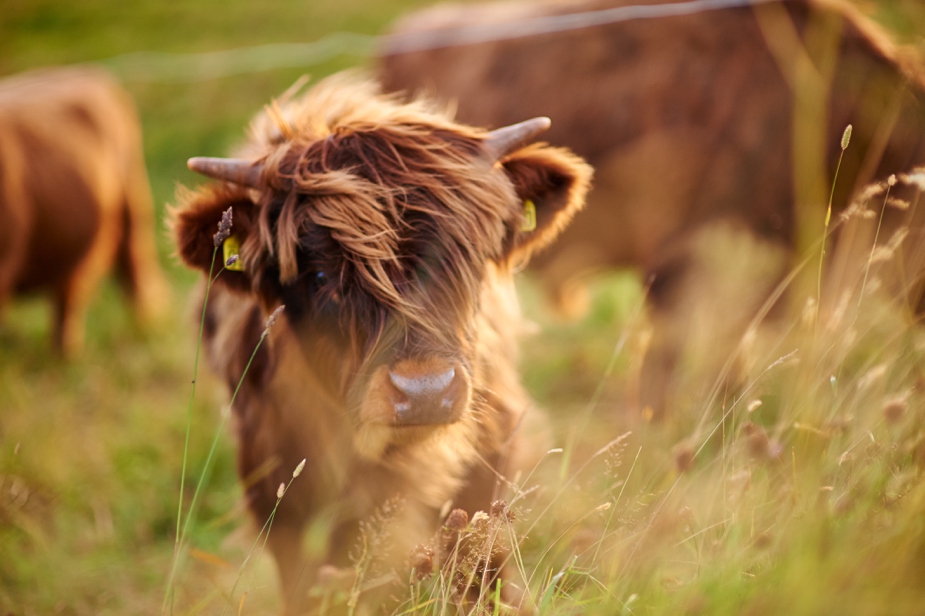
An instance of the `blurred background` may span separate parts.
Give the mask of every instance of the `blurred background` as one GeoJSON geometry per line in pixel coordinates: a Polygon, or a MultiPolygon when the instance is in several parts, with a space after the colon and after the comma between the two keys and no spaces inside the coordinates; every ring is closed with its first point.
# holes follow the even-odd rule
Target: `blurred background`
{"type": "MultiPolygon", "coordinates": [[[[431,4],[428,0],[198,0],[0,0],[0,77],[43,66],[90,62],[109,68],[135,99],[143,124],[145,153],[156,207],[158,255],[175,292],[169,318],[150,333],[136,329],[117,288],[109,281],[93,301],[88,321],[86,350],[76,361],[62,361],[49,351],[49,305],[43,299],[16,299],[6,309],[0,329],[0,614],[159,614],[174,553],[174,534],[195,342],[194,307],[189,299],[196,276],[178,264],[163,220],[178,184],[195,184],[200,180],[186,169],[187,157],[221,155],[243,138],[248,119],[303,74],[316,78],[350,67],[369,67],[375,37],[402,13],[431,4]]],[[[550,316],[535,284],[526,279],[521,289],[526,311],[543,331],[525,341],[525,379],[533,395],[561,422],[589,404],[610,408],[619,401],[625,380],[635,368],[630,355],[614,354],[643,301],[640,282],[634,274],[613,275],[593,289],[590,312],[579,322],[563,323],[550,316]]],[[[221,430],[214,470],[207,478],[191,539],[191,557],[179,575],[176,613],[219,613],[252,539],[235,474],[232,434],[221,430]]],[[[203,370],[193,409],[187,486],[195,486],[224,411],[226,394],[203,370]]],[[[925,29],[925,5],[919,0],[858,0],[857,4],[909,44],[920,45],[925,29]]],[[[275,579],[269,558],[264,556],[248,579],[250,613],[272,613],[276,606],[275,579]]]]}

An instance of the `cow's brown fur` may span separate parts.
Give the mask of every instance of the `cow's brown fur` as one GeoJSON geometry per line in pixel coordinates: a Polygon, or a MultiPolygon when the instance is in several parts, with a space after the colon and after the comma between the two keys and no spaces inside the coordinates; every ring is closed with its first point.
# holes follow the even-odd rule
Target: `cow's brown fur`
{"type": "MultiPolygon", "coordinates": [[[[458,105],[460,120],[494,128],[523,115],[545,114],[553,119],[549,142],[568,146],[595,166],[597,179],[587,208],[552,247],[532,260],[563,303],[579,278],[600,268],[629,266],[641,269],[653,282],[649,297],[656,324],[656,337],[683,337],[696,300],[685,289],[703,294],[704,282],[690,283],[697,246],[711,243],[717,229],[743,229],[779,254],[806,248],[820,236],[843,128],[853,123],[853,136],[839,173],[834,200],[835,211],[845,207],[863,184],[925,163],[925,73],[881,29],[840,0],[782,0],[682,15],[630,20],[581,29],[454,46],[439,46],[462,27],[522,23],[531,18],[600,10],[629,5],[678,3],[674,0],[587,0],[577,3],[551,2],[441,7],[410,16],[395,26],[393,39],[382,50],[380,75],[387,90],[426,91],[458,105]],[[418,51],[400,51],[409,42],[437,47],[418,51]]],[[[727,322],[736,321],[735,308],[749,304],[743,318],[749,318],[757,304],[743,297],[754,282],[714,305],[727,322]]],[[[643,402],[657,402],[666,383],[656,376],[643,402]]],[[[890,210],[884,225],[895,226],[907,221],[890,210]]],[[[666,348],[660,361],[669,369],[676,351],[666,348]]],[[[768,287],[753,300],[762,303],[768,287]]],[[[655,367],[648,374],[665,374],[655,367]]]]}
{"type": "Polygon", "coordinates": [[[414,544],[429,540],[443,504],[487,508],[495,486],[493,472],[505,473],[521,464],[530,449],[524,435],[537,418],[515,372],[518,319],[511,270],[536,247],[550,241],[582,205],[591,169],[568,151],[537,145],[522,148],[494,164],[482,154],[486,132],[461,125],[423,100],[401,105],[359,78],[341,76],[324,80],[299,99],[281,101],[255,120],[250,141],[239,152],[263,162],[260,189],[214,183],[182,195],[174,224],[181,257],[191,266],[208,272],[212,260],[214,232],[223,211],[231,206],[245,271],[222,271],[209,298],[205,345],[212,365],[234,389],[260,336],[266,316],[277,304],[285,304],[284,316],[259,351],[235,402],[241,473],[250,507],[259,523],[265,521],[275,506],[277,488],[304,457],[308,465],[279,505],[269,538],[290,611],[299,611],[319,564],[348,565],[348,552],[357,544],[357,526],[396,497],[401,501],[391,527],[393,548],[380,555],[391,567],[405,564],[414,544]],[[390,369],[423,374],[454,365],[461,390],[456,420],[442,425],[397,426],[392,423],[390,369]],[[329,548],[323,555],[302,553],[299,540],[305,526],[328,523],[332,529],[329,548]],[[524,199],[536,202],[539,224],[535,231],[522,231],[524,199]]]}
{"type": "Polygon", "coordinates": [[[82,347],[85,312],[94,291],[105,274],[118,265],[120,277],[132,295],[138,314],[144,322],[165,307],[165,289],[154,248],[153,209],[141,145],[141,132],[135,110],[126,93],[103,71],[87,68],[45,69],[0,81],[0,308],[12,294],[39,291],[51,293],[55,302],[54,339],[56,347],[65,354],[77,354],[82,347]]]}

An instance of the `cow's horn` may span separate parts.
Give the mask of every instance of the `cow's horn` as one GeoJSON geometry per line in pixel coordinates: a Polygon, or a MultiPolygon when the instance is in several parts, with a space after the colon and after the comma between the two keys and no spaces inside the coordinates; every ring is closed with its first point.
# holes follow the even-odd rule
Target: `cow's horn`
{"type": "Polygon", "coordinates": [[[262,167],[253,160],[243,159],[234,159],[203,157],[195,157],[188,160],[188,168],[195,172],[215,179],[224,180],[245,186],[254,188],[258,187],[262,167]]]}
{"type": "Polygon", "coordinates": [[[551,126],[551,120],[547,117],[538,117],[518,123],[491,131],[484,143],[486,152],[492,160],[497,160],[503,157],[526,144],[551,126]]]}

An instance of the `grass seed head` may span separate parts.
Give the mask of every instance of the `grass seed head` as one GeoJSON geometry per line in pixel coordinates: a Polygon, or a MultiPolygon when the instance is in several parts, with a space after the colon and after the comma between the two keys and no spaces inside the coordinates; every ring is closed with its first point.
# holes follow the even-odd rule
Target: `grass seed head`
{"type": "Polygon", "coordinates": [[[232,215],[233,209],[230,207],[223,212],[221,220],[218,225],[218,232],[213,237],[214,245],[216,248],[220,247],[225,240],[229,237],[232,225],[232,215]]]}
{"type": "Polygon", "coordinates": [[[264,334],[268,333],[269,331],[274,325],[278,317],[283,311],[285,309],[285,305],[279,305],[273,312],[269,317],[266,322],[264,334]]]}
{"type": "Polygon", "coordinates": [[[851,124],[848,124],[843,133],[841,141],[841,149],[844,151],[849,145],[852,134],[853,128],[851,124]]]}

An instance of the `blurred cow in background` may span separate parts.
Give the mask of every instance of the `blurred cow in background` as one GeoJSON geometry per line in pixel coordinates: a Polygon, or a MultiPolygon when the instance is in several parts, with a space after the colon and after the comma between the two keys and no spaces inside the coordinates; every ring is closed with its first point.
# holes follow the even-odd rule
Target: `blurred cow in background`
{"type": "MultiPolygon", "coordinates": [[[[213,256],[219,246],[234,246],[240,260],[218,274],[208,302],[204,338],[207,357],[237,395],[234,404],[239,444],[238,467],[250,508],[259,525],[274,517],[268,543],[278,565],[289,613],[300,612],[323,564],[346,568],[360,538],[373,542],[370,521],[379,516],[390,545],[369,546],[368,556],[385,562],[378,575],[407,563],[413,546],[431,542],[445,504],[473,512],[490,510],[502,477],[521,467],[541,449],[528,437],[539,420],[517,374],[516,343],[520,322],[511,273],[533,250],[551,241],[584,203],[591,170],[582,160],[562,149],[527,144],[550,125],[547,118],[538,118],[489,133],[457,123],[425,100],[403,105],[356,78],[332,77],[298,98],[280,100],[257,118],[239,159],[191,159],[190,168],[220,181],[183,194],[174,225],[180,255],[188,265],[207,274],[218,269],[213,256]],[[329,544],[320,554],[303,551],[300,538],[306,528],[330,528],[329,544]],[[304,457],[307,465],[280,502],[278,491],[304,457]],[[263,323],[279,303],[286,307],[274,329],[263,323]]],[[[492,589],[503,554],[490,551],[489,571],[472,575],[492,589]]]]}
{"type": "MultiPolygon", "coordinates": [[[[532,261],[567,312],[584,275],[603,268],[631,266],[646,272],[654,338],[643,369],[641,405],[660,409],[685,344],[698,337],[702,350],[718,352],[721,364],[792,261],[795,249],[802,255],[821,237],[826,204],[840,154],[842,130],[852,123],[854,136],[841,164],[834,196],[835,211],[845,208],[864,185],[925,162],[925,80],[906,52],[897,48],[881,30],[846,3],[835,0],[708,1],[590,0],[577,3],[560,2],[443,6],[411,15],[397,23],[380,52],[380,75],[387,90],[430,93],[457,106],[459,120],[487,127],[502,126],[525,114],[552,117],[549,142],[569,147],[596,167],[596,180],[587,208],[552,247],[532,261]]],[[[912,220],[912,210],[886,212],[881,239],[912,220]]],[[[912,268],[901,282],[915,306],[921,289],[920,269],[912,268]]],[[[832,259],[833,279],[857,273],[857,259],[832,259]]],[[[869,245],[877,219],[851,233],[856,246],[869,245]]],[[[912,251],[925,243],[913,228],[912,251]]],[[[708,364],[706,352],[692,361],[708,364]]]]}
{"type": "Polygon", "coordinates": [[[129,96],[103,71],[84,67],[42,70],[18,75],[0,82],[0,308],[12,294],[36,291],[51,293],[54,303],[54,344],[65,356],[78,354],[83,346],[85,316],[91,297],[102,279],[115,265],[120,279],[132,296],[138,316],[145,322],[166,306],[166,287],[158,265],[154,242],[152,199],[143,156],[139,121],[129,96]]]}

